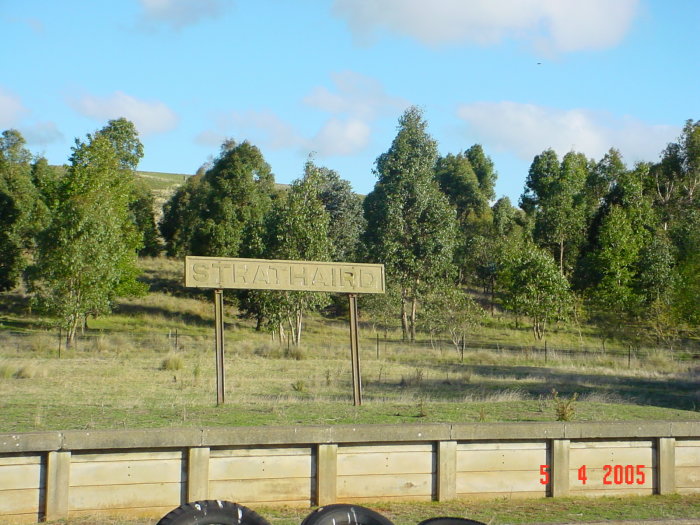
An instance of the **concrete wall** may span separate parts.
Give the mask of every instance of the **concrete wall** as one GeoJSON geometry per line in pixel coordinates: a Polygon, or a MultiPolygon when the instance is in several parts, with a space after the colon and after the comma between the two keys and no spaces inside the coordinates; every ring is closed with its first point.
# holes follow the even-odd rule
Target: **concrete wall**
{"type": "Polygon", "coordinates": [[[506,497],[581,496],[700,492],[700,422],[637,422],[629,423],[551,423],[387,425],[312,427],[251,427],[216,429],[171,429],[128,431],[76,431],[12,434],[0,434],[0,520],[4,523],[29,523],[84,514],[139,515],[158,517],[184,502],[202,499],[226,499],[251,506],[277,504],[308,506],[332,503],[389,500],[439,500],[506,497]]]}

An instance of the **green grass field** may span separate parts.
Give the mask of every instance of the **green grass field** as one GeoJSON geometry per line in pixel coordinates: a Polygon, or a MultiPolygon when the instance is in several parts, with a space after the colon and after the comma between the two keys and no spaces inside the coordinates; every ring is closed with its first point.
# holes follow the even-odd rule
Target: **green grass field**
{"type": "Polygon", "coordinates": [[[564,401],[577,394],[572,418],[579,421],[650,420],[700,420],[700,368],[692,360],[680,361],[660,349],[641,358],[604,353],[582,355],[557,353],[557,346],[595,345],[595,333],[563,327],[551,334],[546,364],[541,353],[493,350],[493,341],[503,345],[533,341],[526,326],[516,331],[506,321],[489,320],[465,351],[464,358],[449,344],[402,344],[395,329],[386,331],[365,318],[362,328],[363,407],[352,407],[348,323],[315,315],[307,319],[302,347],[281,346],[267,334],[254,331],[252,321],[240,318],[232,305],[227,308],[226,351],[226,405],[216,407],[213,337],[213,308],[210,296],[183,289],[181,282],[182,262],[165,259],[144,259],[144,277],[154,290],[143,298],[121,301],[112,315],[90,321],[87,333],[67,351],[57,330],[47,330],[49,320],[29,314],[22,294],[5,294],[0,324],[0,432],[47,430],[256,425],[435,422],[553,421],[557,418],[553,388],[564,401]]]}

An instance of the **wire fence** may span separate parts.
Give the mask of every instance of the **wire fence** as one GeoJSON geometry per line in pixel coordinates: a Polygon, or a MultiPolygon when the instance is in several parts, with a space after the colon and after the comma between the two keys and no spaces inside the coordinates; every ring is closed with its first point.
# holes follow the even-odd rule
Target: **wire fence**
{"type": "MultiPolygon", "coordinates": [[[[507,344],[476,338],[465,339],[456,344],[450,341],[441,339],[429,341],[421,340],[411,343],[378,334],[361,336],[360,345],[363,358],[383,359],[400,353],[409,359],[413,356],[419,358],[430,353],[436,353],[444,357],[454,356],[463,361],[478,352],[486,352],[505,357],[522,358],[528,361],[546,364],[557,359],[572,358],[583,360],[603,357],[612,359],[643,362],[657,360],[659,356],[679,362],[700,362],[700,348],[696,345],[679,345],[672,348],[646,347],[629,345],[625,347],[617,346],[586,347],[582,345],[574,348],[553,344],[545,340],[537,344],[507,344]]],[[[168,331],[134,332],[103,330],[92,330],[78,334],[71,347],[72,352],[110,350],[119,351],[120,347],[142,348],[160,352],[173,352],[214,349],[214,334],[193,335],[173,329],[168,331]]],[[[24,332],[0,331],[0,349],[14,351],[20,354],[29,352],[60,355],[66,351],[65,332],[57,329],[43,332],[24,332]]],[[[291,343],[288,339],[282,342],[270,340],[266,347],[279,347],[293,354],[291,343]]],[[[238,341],[226,345],[233,351],[242,344],[238,341]]],[[[334,341],[339,353],[345,352],[342,342],[334,341]]]]}

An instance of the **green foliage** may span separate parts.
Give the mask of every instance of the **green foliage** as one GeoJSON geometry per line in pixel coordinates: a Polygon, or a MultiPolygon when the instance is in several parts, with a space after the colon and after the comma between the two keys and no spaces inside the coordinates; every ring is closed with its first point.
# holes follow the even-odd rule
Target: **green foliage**
{"type": "Polygon", "coordinates": [[[176,371],[181,370],[184,366],[184,361],[182,356],[176,355],[171,355],[163,359],[160,366],[160,370],[167,371],[176,371]]]}
{"type": "Polygon", "coordinates": [[[139,252],[139,256],[157,256],[162,250],[154,215],[155,205],[153,194],[145,183],[139,179],[134,183],[134,196],[129,206],[132,219],[138,231],[141,232],[143,245],[139,252]]]}
{"type": "Polygon", "coordinates": [[[555,415],[557,421],[573,421],[576,411],[575,403],[578,399],[578,393],[573,393],[570,398],[566,399],[559,398],[559,393],[553,388],[551,392],[552,396],[552,400],[554,404],[555,415]]]}
{"type": "Polygon", "coordinates": [[[109,312],[113,301],[120,291],[142,292],[145,286],[135,281],[138,271],[135,265],[136,253],[141,244],[141,237],[129,215],[129,200],[133,194],[133,178],[125,175],[116,151],[109,140],[103,135],[97,134],[87,142],[76,141],[70,165],[57,190],[59,201],[54,211],[51,223],[39,236],[36,263],[30,271],[31,287],[39,307],[48,314],[59,318],[60,325],[66,329],[68,343],[72,342],[80,323],[84,323],[88,315],[95,316],[109,312]]]}
{"type": "Polygon", "coordinates": [[[164,215],[160,225],[160,230],[166,242],[167,253],[172,256],[193,255],[228,257],[257,257],[264,251],[264,230],[265,218],[270,209],[274,190],[274,176],[258,148],[247,142],[239,144],[229,141],[224,144],[220,154],[211,167],[204,175],[192,177],[185,186],[178,190],[164,207],[164,215]]]}
{"type": "Polygon", "coordinates": [[[527,242],[519,249],[513,252],[504,262],[499,274],[499,280],[501,284],[502,305],[517,316],[524,315],[531,318],[533,325],[533,334],[538,339],[543,339],[548,321],[567,317],[573,302],[573,298],[567,280],[563,277],[549,253],[527,242]]]}
{"type": "Polygon", "coordinates": [[[418,108],[412,107],[407,110],[399,121],[399,131],[389,150],[376,160],[377,183],[363,203],[367,225],[364,240],[369,260],[385,264],[388,279],[396,283],[402,289],[402,325],[404,336],[414,340],[416,331],[416,311],[419,300],[429,287],[447,278],[453,271],[452,263],[456,239],[456,226],[455,213],[440,190],[434,176],[434,169],[437,158],[436,142],[426,133],[427,123],[423,120],[422,113],[418,108]]]}
{"type": "Polygon", "coordinates": [[[35,236],[44,226],[48,218],[48,211],[32,181],[32,155],[25,147],[25,140],[17,130],[5,130],[0,139],[0,291],[12,289],[18,284],[20,276],[28,264],[27,254],[33,249],[35,236]]]}
{"type": "Polygon", "coordinates": [[[436,178],[442,191],[448,198],[451,205],[456,209],[458,221],[463,225],[467,224],[469,217],[478,217],[484,214],[488,208],[488,199],[482,192],[476,175],[469,160],[465,154],[449,155],[438,159],[435,167],[436,178]]]}
{"type": "MultiPolygon", "coordinates": [[[[286,195],[275,202],[267,221],[265,249],[264,256],[271,259],[321,261],[329,261],[333,254],[332,240],[329,235],[330,215],[321,199],[321,193],[325,182],[323,173],[310,161],[306,164],[304,177],[294,181],[286,195]]],[[[281,340],[285,337],[284,326],[289,327],[291,339],[297,347],[301,342],[303,317],[306,312],[320,309],[329,303],[329,295],[324,293],[287,291],[281,292],[261,291],[249,293],[244,305],[248,312],[258,316],[259,324],[264,320],[268,327],[278,332],[281,340]]]]}
{"type": "MultiPolygon", "coordinates": [[[[120,168],[126,172],[134,172],[144,154],[143,146],[138,137],[138,132],[132,122],[122,117],[117,119],[111,120],[100,130],[94,136],[103,136],[108,139],[116,153],[119,160],[120,168]]],[[[88,141],[91,141],[93,137],[88,134],[88,141]]]]}
{"type": "Polygon", "coordinates": [[[360,249],[360,237],[366,226],[366,222],[362,210],[362,198],[353,193],[349,182],[340,178],[339,173],[324,167],[316,167],[311,161],[306,170],[315,170],[319,179],[319,197],[330,217],[328,232],[333,246],[332,260],[351,262],[357,260],[360,249]]]}
{"type": "Polygon", "coordinates": [[[473,169],[479,183],[480,192],[487,202],[495,199],[495,184],[497,177],[493,162],[484,152],[481,144],[473,144],[465,153],[473,169]]]}
{"type": "Polygon", "coordinates": [[[419,316],[431,336],[436,335],[448,334],[455,348],[459,350],[462,342],[469,333],[473,333],[480,323],[484,316],[484,310],[478,306],[474,300],[462,290],[453,286],[435,287],[426,297],[419,316]]]}

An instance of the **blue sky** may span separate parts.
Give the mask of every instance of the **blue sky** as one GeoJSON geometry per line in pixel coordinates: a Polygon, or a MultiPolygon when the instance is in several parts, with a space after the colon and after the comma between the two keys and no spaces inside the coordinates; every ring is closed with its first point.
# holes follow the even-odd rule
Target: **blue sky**
{"type": "Polygon", "coordinates": [[[533,156],[552,146],[560,155],[575,149],[598,161],[611,146],[619,149],[630,167],[636,160],[655,161],[667,143],[676,139],[686,119],[700,120],[700,2],[693,0],[66,0],[0,0],[0,33],[4,36],[0,62],[0,129],[18,128],[28,140],[29,148],[55,164],[66,163],[75,139],[102,127],[110,118],[126,117],[137,125],[145,150],[141,170],[192,173],[218,153],[222,139],[249,140],[260,148],[279,182],[287,183],[300,176],[309,153],[314,152],[316,163],[337,170],[360,193],[370,192],[376,180],[372,170],[377,156],[389,149],[401,114],[410,104],[422,107],[441,154],[457,153],[478,142],[493,160],[499,175],[495,192],[518,202],[533,156]]]}

